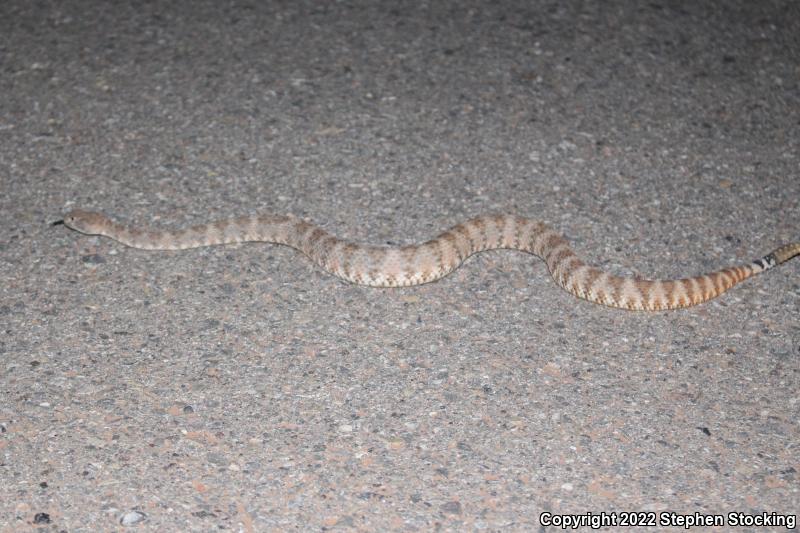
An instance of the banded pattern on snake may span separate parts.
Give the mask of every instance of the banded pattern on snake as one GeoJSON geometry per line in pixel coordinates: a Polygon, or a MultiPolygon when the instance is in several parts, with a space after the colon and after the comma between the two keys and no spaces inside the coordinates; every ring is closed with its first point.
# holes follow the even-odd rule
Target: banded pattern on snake
{"type": "Polygon", "coordinates": [[[491,249],[514,249],[533,254],[543,259],[556,283],[577,297],[615,308],[652,311],[689,307],[715,298],[742,281],[800,255],[800,242],[790,243],[751,263],[727,268],[708,274],[673,280],[649,280],[611,275],[586,264],[575,254],[562,236],[542,222],[507,214],[481,216],[459,224],[425,243],[403,246],[380,246],[357,244],[337,238],[315,225],[289,215],[270,215],[243,217],[213,222],[173,231],[128,227],[100,213],[77,209],[68,213],[60,223],[82,233],[106,236],[130,247],[152,250],[176,250],[222,244],[259,241],[287,245],[302,252],[324,270],[352,283],[376,287],[396,287],[423,284],[437,280],[455,270],[472,254],[491,249]]]}

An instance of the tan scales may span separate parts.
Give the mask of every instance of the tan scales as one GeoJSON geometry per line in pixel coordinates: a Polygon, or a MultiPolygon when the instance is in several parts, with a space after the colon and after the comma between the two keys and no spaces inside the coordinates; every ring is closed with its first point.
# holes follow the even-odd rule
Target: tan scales
{"type": "Polygon", "coordinates": [[[264,215],[223,220],[179,230],[156,230],[123,225],[100,213],[76,209],[67,214],[61,222],[73,229],[86,234],[107,236],[130,247],[151,250],[176,250],[215,245],[246,242],[264,242],[287,245],[300,251],[327,272],[353,283],[376,287],[395,287],[417,285],[435,281],[455,270],[472,254],[491,249],[514,249],[533,254],[544,260],[554,280],[563,288],[577,297],[608,306],[632,310],[662,310],[689,307],[715,298],[742,281],[782,263],[800,254],[800,242],[790,243],[751,263],[727,268],[712,273],[676,280],[649,280],[611,275],[586,264],[576,255],[562,236],[544,223],[513,215],[485,215],[459,224],[425,243],[403,246],[380,246],[356,244],[337,238],[315,225],[289,215],[264,215]]]}

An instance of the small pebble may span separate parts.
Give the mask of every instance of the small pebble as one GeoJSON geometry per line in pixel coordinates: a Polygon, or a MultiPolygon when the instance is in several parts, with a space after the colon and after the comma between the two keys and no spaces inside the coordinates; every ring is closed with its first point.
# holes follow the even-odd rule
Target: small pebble
{"type": "Polygon", "coordinates": [[[441,509],[444,513],[451,514],[462,514],[462,508],[460,502],[456,501],[450,501],[441,505],[441,509]]]}
{"type": "Polygon", "coordinates": [[[129,526],[134,525],[145,520],[147,517],[145,513],[138,511],[129,511],[122,516],[120,520],[120,524],[124,526],[129,526]]]}

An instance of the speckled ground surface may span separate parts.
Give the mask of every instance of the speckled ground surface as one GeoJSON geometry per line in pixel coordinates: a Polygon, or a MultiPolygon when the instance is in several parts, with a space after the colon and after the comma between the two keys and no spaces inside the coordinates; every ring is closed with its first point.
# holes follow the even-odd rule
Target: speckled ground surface
{"type": "Polygon", "coordinates": [[[343,531],[557,531],[540,523],[540,513],[674,512],[679,514],[798,513],[800,500],[800,260],[749,281],[718,300],[690,310],[650,314],[617,311],[577,300],[551,282],[541,260],[517,252],[486,252],[438,283],[412,289],[380,290],[351,286],[320,272],[291,249],[266,245],[244,245],[175,252],[143,252],[48,224],[73,207],[97,208],[127,221],[175,227],[237,213],[286,212],[310,218],[332,232],[360,241],[404,243],[427,238],[470,215],[505,210],[542,219],[563,231],[587,259],[614,272],[666,277],[694,274],[754,258],[800,236],[800,11],[797,2],[553,2],[162,2],[4,1],[0,11],[0,531],[343,531]]]}

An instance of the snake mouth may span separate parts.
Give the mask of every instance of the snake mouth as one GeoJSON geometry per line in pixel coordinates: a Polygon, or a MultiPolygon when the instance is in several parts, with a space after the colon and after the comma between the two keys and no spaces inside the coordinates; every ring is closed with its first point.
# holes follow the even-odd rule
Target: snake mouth
{"type": "Polygon", "coordinates": [[[64,225],[64,220],[62,219],[63,220],[58,220],[51,223],[50,224],[51,226],[64,225]]]}

